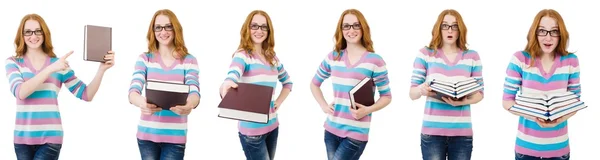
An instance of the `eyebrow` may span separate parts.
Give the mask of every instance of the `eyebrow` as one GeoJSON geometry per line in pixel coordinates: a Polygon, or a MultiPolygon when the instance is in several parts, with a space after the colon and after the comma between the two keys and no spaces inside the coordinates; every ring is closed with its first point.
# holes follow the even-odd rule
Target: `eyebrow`
{"type": "Polygon", "coordinates": [[[257,24],[259,23],[253,22],[250,24],[261,25],[267,25],[267,23],[257,24]]]}
{"type": "Polygon", "coordinates": [[[343,24],[352,24],[361,23],[359,22],[355,22],[351,23],[343,22],[343,24]]]}
{"type": "Polygon", "coordinates": [[[33,29],[26,29],[28,28],[24,29],[24,30],[28,31],[26,30],[30,31],[41,30],[41,28],[36,28],[32,30],[33,29]]]}
{"type": "MultiPolygon", "coordinates": [[[[444,21],[443,20],[442,24],[447,23],[448,23],[450,22],[444,21]]],[[[457,22],[453,22],[452,24],[457,24],[457,22]]]]}
{"type": "MultiPolygon", "coordinates": [[[[170,23],[166,23],[168,24],[163,24],[166,25],[173,25],[170,23]]],[[[157,23],[155,24],[153,25],[162,25],[157,23]]]]}
{"type": "MultiPolygon", "coordinates": [[[[560,27],[556,26],[553,26],[549,29],[557,29],[560,27]]],[[[538,29],[542,28],[540,29],[547,29],[543,26],[539,26],[538,29]]]]}

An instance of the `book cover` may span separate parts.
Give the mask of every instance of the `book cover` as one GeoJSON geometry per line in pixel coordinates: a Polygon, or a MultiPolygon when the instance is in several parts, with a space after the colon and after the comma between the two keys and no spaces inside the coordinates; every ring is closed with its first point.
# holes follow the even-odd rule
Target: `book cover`
{"type": "Polygon", "coordinates": [[[230,89],[227,93],[222,99],[218,106],[219,110],[218,117],[237,120],[253,122],[260,123],[268,123],[270,116],[271,104],[273,92],[274,89],[272,87],[254,84],[244,83],[237,83],[238,87],[230,89]]]}
{"type": "Polygon", "coordinates": [[[169,83],[165,82],[151,81],[147,81],[146,83],[145,96],[147,100],[147,103],[154,104],[158,107],[162,108],[164,110],[168,110],[172,107],[179,105],[185,105],[187,102],[187,98],[190,90],[190,86],[185,84],[169,83]]]}
{"type": "Polygon", "coordinates": [[[101,62],[105,62],[104,57],[108,52],[112,50],[112,28],[110,27],[90,25],[84,25],[84,35],[83,60],[88,61],[101,62]]]}
{"type": "Polygon", "coordinates": [[[356,110],[356,106],[355,102],[366,106],[370,106],[374,104],[375,104],[375,85],[373,79],[369,77],[366,77],[360,81],[349,91],[349,95],[351,103],[351,108],[356,110]]]}

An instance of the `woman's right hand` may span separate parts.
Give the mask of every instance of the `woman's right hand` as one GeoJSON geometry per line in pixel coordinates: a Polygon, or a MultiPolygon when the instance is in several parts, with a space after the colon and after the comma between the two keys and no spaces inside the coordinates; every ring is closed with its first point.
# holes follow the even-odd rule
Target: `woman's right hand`
{"type": "Polygon", "coordinates": [[[69,52],[61,57],[46,68],[52,73],[65,70],[69,68],[68,61],[66,59],[74,52],[72,51],[69,52]]]}
{"type": "Polygon", "coordinates": [[[224,81],[220,88],[220,92],[221,98],[225,97],[225,96],[229,90],[229,89],[233,88],[237,88],[238,85],[234,82],[229,80],[224,81]]]}
{"type": "Polygon", "coordinates": [[[147,103],[146,98],[140,95],[139,99],[138,97],[138,102],[136,102],[136,107],[137,105],[140,109],[142,113],[142,114],[147,115],[151,115],[162,110],[162,108],[160,108],[153,104],[147,103]]]}
{"type": "Polygon", "coordinates": [[[423,96],[429,97],[437,95],[432,91],[432,90],[429,85],[429,83],[423,83],[419,86],[420,88],[420,92],[422,97],[423,96]]]}
{"type": "Polygon", "coordinates": [[[320,106],[323,112],[330,115],[333,115],[334,112],[333,103],[329,103],[331,104],[323,105],[320,106]]]}

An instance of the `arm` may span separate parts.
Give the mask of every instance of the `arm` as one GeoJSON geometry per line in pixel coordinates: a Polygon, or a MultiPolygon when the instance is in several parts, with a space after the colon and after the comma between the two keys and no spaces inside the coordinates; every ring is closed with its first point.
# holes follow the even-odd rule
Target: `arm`
{"type": "Polygon", "coordinates": [[[187,100],[186,105],[188,105],[188,107],[195,108],[199,105],[201,94],[200,96],[199,88],[200,84],[199,83],[199,69],[197,61],[197,59],[193,57],[189,56],[185,60],[186,69],[185,72],[185,84],[190,85],[190,91],[187,100]]]}
{"type": "Polygon", "coordinates": [[[35,91],[37,87],[43,83],[50,76],[52,72],[48,69],[44,69],[32,78],[26,81],[23,80],[23,76],[19,69],[17,64],[15,58],[10,58],[6,60],[5,65],[6,74],[10,87],[11,93],[19,100],[24,100],[35,91]]]}
{"type": "Polygon", "coordinates": [[[380,57],[379,56],[380,59],[377,65],[373,71],[373,79],[379,93],[380,98],[376,101],[376,103],[369,107],[366,107],[368,115],[369,114],[375,112],[382,109],[391,103],[392,96],[391,93],[391,89],[389,85],[390,81],[389,82],[388,72],[385,61],[380,57]]]}
{"type": "Polygon", "coordinates": [[[421,53],[424,51],[421,51],[417,56],[413,64],[413,69],[411,79],[411,85],[409,93],[411,100],[416,100],[420,98],[422,94],[421,91],[421,84],[425,83],[427,72],[427,61],[426,61],[424,53],[421,53]]]}
{"type": "Polygon", "coordinates": [[[333,59],[333,55],[329,54],[321,63],[318,68],[316,73],[313,78],[310,86],[311,92],[314,98],[321,107],[325,106],[329,106],[323,95],[322,91],[320,88],[321,84],[327,79],[331,76],[331,68],[329,62],[329,61],[333,59]]]}
{"type": "Polygon", "coordinates": [[[503,95],[503,108],[512,114],[523,117],[532,121],[536,122],[536,118],[532,116],[527,115],[512,111],[510,109],[515,103],[515,98],[517,93],[522,85],[522,65],[525,60],[524,56],[521,61],[517,56],[523,54],[519,52],[514,55],[513,56],[506,70],[506,75],[504,84],[503,95]]]}
{"type": "Polygon", "coordinates": [[[278,78],[279,82],[281,82],[283,87],[282,88],[278,97],[275,102],[277,103],[275,104],[279,107],[287,97],[291,91],[293,84],[290,77],[284,67],[280,62],[278,68],[277,66],[278,74],[278,78]]]}
{"type": "Polygon", "coordinates": [[[146,62],[146,58],[144,55],[140,55],[136,61],[135,63],[134,70],[132,77],[131,84],[130,82],[129,94],[128,98],[130,103],[133,104],[138,107],[142,107],[146,105],[146,101],[145,97],[141,96],[142,91],[144,86],[146,82],[147,69],[146,62]]]}
{"type": "Polygon", "coordinates": [[[222,98],[224,97],[230,88],[237,88],[237,84],[240,80],[244,73],[245,73],[247,64],[246,62],[247,56],[246,56],[244,51],[242,50],[238,50],[233,56],[227,75],[227,77],[219,88],[221,97],[222,98]]]}
{"type": "Polygon", "coordinates": [[[87,95],[83,97],[88,97],[87,100],[88,101],[92,101],[95,96],[95,95],[99,89],[100,86],[102,81],[105,70],[99,69],[94,78],[91,82],[90,84],[87,88],[86,93],[87,95]]]}
{"type": "MultiPolygon", "coordinates": [[[[567,91],[573,92],[574,93],[579,96],[579,100],[581,98],[581,94],[580,73],[580,67],[578,59],[574,54],[570,54],[568,58],[568,60],[570,63],[570,70],[568,82],[567,91]]],[[[557,125],[565,121],[577,113],[577,111],[572,113],[571,113],[559,118],[557,121],[557,125]]]]}
{"type": "MultiPolygon", "coordinates": [[[[93,98],[88,96],[93,96],[97,92],[99,84],[96,80],[97,85],[93,90],[94,91],[90,91],[89,87],[75,75],[75,73],[70,67],[67,71],[63,72],[58,72],[61,73],[62,77],[61,81],[65,84],[69,91],[79,99],[89,102],[93,98]],[[89,92],[94,92],[92,93],[89,92]]],[[[102,76],[99,77],[102,78],[102,76]]]]}

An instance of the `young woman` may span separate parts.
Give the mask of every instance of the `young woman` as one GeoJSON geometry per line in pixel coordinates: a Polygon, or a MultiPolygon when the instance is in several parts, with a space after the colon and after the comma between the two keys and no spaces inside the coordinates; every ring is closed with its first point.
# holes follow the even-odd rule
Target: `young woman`
{"type": "Polygon", "coordinates": [[[477,52],[472,50],[467,49],[467,29],[460,14],[455,10],[450,9],[442,11],[433,27],[431,41],[429,45],[421,49],[417,56],[413,65],[414,69],[411,79],[410,98],[416,100],[423,96],[427,97],[424,111],[424,115],[421,133],[421,142],[422,158],[425,160],[442,160],[447,158],[451,160],[467,160],[471,158],[473,135],[471,120],[470,105],[480,102],[483,98],[483,89],[468,96],[461,100],[457,101],[446,98],[438,98],[434,92],[429,87],[429,82],[433,79],[453,79],[474,78],[479,79],[481,84],[483,85],[481,60],[477,52]]]}
{"type": "MultiPolygon", "coordinates": [[[[528,41],[525,50],[514,53],[507,68],[504,89],[503,100],[503,107],[508,111],[515,103],[516,92],[527,93],[572,92],[580,96],[581,90],[579,74],[580,76],[580,71],[578,59],[576,55],[567,51],[569,35],[561,15],[557,11],[549,9],[543,9],[535,17],[530,29],[527,37],[528,41]]],[[[516,144],[515,149],[515,159],[520,160],[530,160],[542,158],[556,160],[569,159],[570,153],[567,126],[567,120],[577,112],[568,114],[552,122],[546,122],[533,117],[510,111],[511,113],[519,116],[519,120],[516,144]]]]}
{"type": "Polygon", "coordinates": [[[371,39],[369,26],[365,18],[361,12],[355,9],[348,9],[343,12],[340,17],[336,29],[334,50],[327,55],[319,67],[311,83],[311,92],[323,111],[327,114],[327,118],[324,124],[325,132],[324,138],[328,160],[355,160],[359,159],[368,141],[368,137],[369,129],[372,113],[381,109],[388,105],[391,101],[391,91],[389,85],[388,73],[386,68],[386,64],[382,57],[374,52],[373,43],[371,39]],[[367,106],[357,103],[352,108],[348,93],[350,89],[365,77],[372,78],[379,93],[380,98],[371,106],[367,106]],[[334,95],[335,99],[331,104],[326,101],[320,88],[321,84],[328,78],[332,79],[334,95]]]}
{"type": "Polygon", "coordinates": [[[199,84],[199,70],[196,59],[193,55],[189,54],[184,42],[182,26],[174,13],[170,10],[164,9],[156,12],[151,21],[147,35],[148,45],[148,52],[140,55],[135,64],[133,76],[129,92],[129,102],[140,108],[142,113],[138,128],[137,136],[140,153],[143,160],[174,159],[183,159],[185,151],[187,128],[187,117],[193,109],[197,107],[200,101],[199,84]],[[164,110],[153,104],[147,103],[146,98],[141,95],[143,87],[147,81],[154,81],[185,84],[190,86],[189,94],[185,105],[172,106],[169,110],[164,110]]]}
{"type": "Polygon", "coordinates": [[[293,84],[288,73],[281,62],[277,57],[274,48],[275,43],[273,25],[269,16],[266,12],[259,10],[253,10],[247,17],[240,32],[241,40],[237,51],[234,53],[227,77],[221,87],[221,96],[226,95],[227,91],[232,88],[237,88],[237,83],[246,83],[269,86],[275,88],[278,81],[282,83],[282,89],[279,94],[278,98],[271,103],[270,119],[266,124],[243,121],[239,121],[239,139],[246,156],[248,160],[261,159],[274,159],[278,136],[278,127],[279,125],[277,113],[284,101],[291,91],[293,84]]]}
{"type": "Polygon", "coordinates": [[[58,108],[58,97],[60,90],[64,84],[67,89],[79,99],[86,101],[92,101],[101,84],[102,79],[105,72],[114,65],[114,52],[108,51],[104,57],[107,62],[101,63],[94,78],[89,85],[80,80],[69,65],[67,59],[73,52],[73,50],[59,58],[54,54],[50,30],[42,17],[36,14],[28,14],[22,18],[15,39],[16,51],[16,55],[8,58],[5,63],[6,74],[10,87],[10,91],[16,98],[17,110],[14,134],[14,146],[16,154],[18,160],[47,159],[58,159],[63,141],[63,133],[60,112],[58,108]]]}

